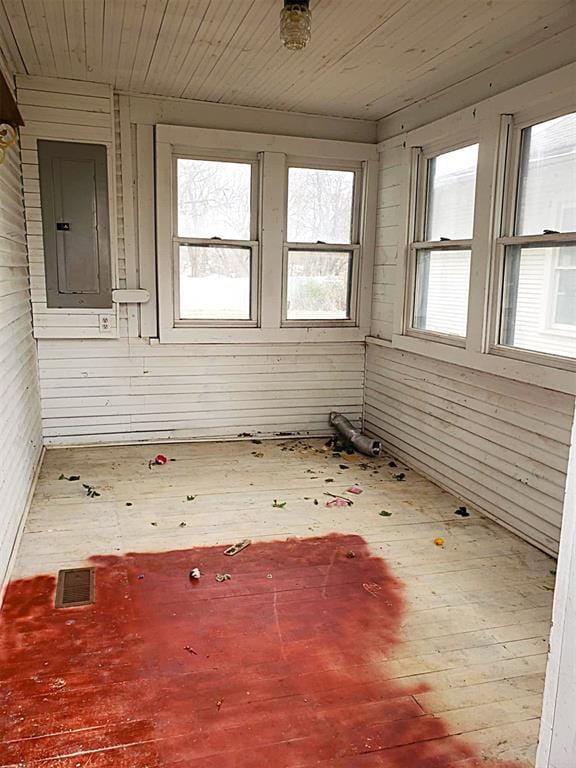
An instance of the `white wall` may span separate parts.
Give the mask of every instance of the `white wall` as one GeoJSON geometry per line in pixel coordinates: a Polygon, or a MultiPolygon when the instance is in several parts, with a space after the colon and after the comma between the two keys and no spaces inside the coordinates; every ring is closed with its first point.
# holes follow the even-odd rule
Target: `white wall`
{"type": "Polygon", "coordinates": [[[576,751],[576,719],[574,715],[574,702],[576,698],[576,420],[573,431],[564,509],[563,523],[554,599],[553,618],[539,745],[536,768],[573,768],[576,751]]]}
{"type": "Polygon", "coordinates": [[[354,141],[374,139],[374,123],[294,116],[156,98],[113,96],[108,87],[74,81],[18,76],[18,95],[27,124],[23,133],[26,212],[29,229],[30,260],[33,277],[34,331],[38,341],[44,437],[47,444],[79,444],[126,441],[234,437],[244,432],[272,435],[282,432],[325,435],[329,410],[342,410],[353,419],[360,419],[363,394],[364,350],[363,342],[236,344],[158,344],[155,272],[153,154],[153,126],[158,122],[244,130],[254,128],[265,133],[281,132],[354,141]],[[100,142],[109,146],[111,203],[115,216],[116,235],[113,246],[115,288],[146,288],[153,299],[140,310],[137,305],[121,305],[116,313],[93,310],[52,310],[46,308],[36,141],[40,138],[100,142]],[[111,331],[100,332],[99,316],[111,315],[111,331]]]}
{"type": "MultiPolygon", "coordinates": [[[[557,554],[575,396],[538,385],[539,366],[532,366],[533,383],[514,381],[513,364],[484,354],[476,357],[491,358],[492,372],[458,364],[461,350],[441,344],[431,345],[418,339],[399,338],[399,316],[404,299],[404,280],[407,210],[410,180],[410,150],[406,148],[404,134],[381,143],[379,192],[372,314],[372,337],[368,338],[364,421],[367,429],[381,437],[390,451],[419,469],[468,503],[548,552],[557,554]],[[507,369],[507,375],[496,375],[496,368],[507,369]]],[[[438,131],[449,130],[486,113],[483,103],[463,116],[459,114],[444,121],[438,131]]],[[[530,103],[530,88],[524,85],[514,97],[519,102],[530,103]]],[[[500,94],[499,112],[508,111],[514,102],[505,94],[500,94]]],[[[574,380],[574,375],[567,372],[564,381],[574,380]]],[[[550,77],[550,93],[554,93],[554,81],[550,77]]]]}
{"type": "Polygon", "coordinates": [[[42,443],[35,343],[32,336],[31,314],[23,207],[19,147],[12,147],[7,151],[4,163],[0,165],[0,457],[0,590],[6,578],[11,554],[20,528],[42,448],[42,443]]]}

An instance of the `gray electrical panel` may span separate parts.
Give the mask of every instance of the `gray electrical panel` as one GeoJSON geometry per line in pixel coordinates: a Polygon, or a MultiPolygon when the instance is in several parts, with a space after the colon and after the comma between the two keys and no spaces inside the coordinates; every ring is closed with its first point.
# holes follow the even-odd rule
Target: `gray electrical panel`
{"type": "Polygon", "coordinates": [[[38,146],[47,300],[48,308],[111,308],[112,302],[109,208],[108,204],[107,151],[104,145],[38,140],[38,146]]]}

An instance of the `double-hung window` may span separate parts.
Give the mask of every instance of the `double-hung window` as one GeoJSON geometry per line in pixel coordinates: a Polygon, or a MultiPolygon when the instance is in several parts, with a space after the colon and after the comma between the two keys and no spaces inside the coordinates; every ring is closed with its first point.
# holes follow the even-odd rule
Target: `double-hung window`
{"type": "Polygon", "coordinates": [[[174,303],[176,324],[195,325],[254,325],[256,318],[256,284],[257,267],[256,162],[186,157],[175,157],[175,225],[174,229],[175,269],[174,303]]]}
{"type": "Polygon", "coordinates": [[[418,176],[414,217],[414,240],[411,244],[410,292],[408,298],[408,327],[412,332],[430,334],[456,342],[466,337],[470,272],[474,219],[478,144],[473,144],[439,154],[429,156],[421,155],[417,158],[418,176]]]}
{"type": "Polygon", "coordinates": [[[289,164],[288,172],[287,217],[285,251],[284,323],[288,325],[339,324],[353,323],[355,319],[357,286],[360,253],[358,208],[360,199],[361,168],[334,168],[308,167],[289,164]]]}
{"type": "Polygon", "coordinates": [[[506,198],[504,236],[497,239],[501,270],[497,340],[499,346],[572,358],[576,358],[576,112],[518,129],[513,140],[506,198]]]}

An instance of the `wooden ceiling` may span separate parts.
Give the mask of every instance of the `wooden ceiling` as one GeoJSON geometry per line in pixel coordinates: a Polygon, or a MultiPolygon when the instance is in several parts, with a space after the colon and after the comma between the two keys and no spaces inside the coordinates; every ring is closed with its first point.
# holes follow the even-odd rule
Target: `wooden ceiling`
{"type": "Polygon", "coordinates": [[[576,33],[576,0],[312,0],[313,34],[311,45],[303,52],[289,52],[281,47],[278,35],[280,0],[0,0],[0,42],[18,72],[110,83],[118,90],[188,98],[223,103],[347,117],[377,119],[438,93],[547,40],[572,27],[576,33]]]}

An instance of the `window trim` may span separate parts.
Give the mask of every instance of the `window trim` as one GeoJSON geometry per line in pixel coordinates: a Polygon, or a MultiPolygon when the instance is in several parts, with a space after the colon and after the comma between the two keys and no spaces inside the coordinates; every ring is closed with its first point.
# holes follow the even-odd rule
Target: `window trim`
{"type": "Polygon", "coordinates": [[[284,236],[282,270],[282,299],[281,322],[283,328],[328,327],[356,327],[358,323],[358,305],[360,270],[363,254],[361,238],[361,223],[365,197],[364,181],[365,173],[364,164],[344,161],[324,161],[313,158],[297,158],[288,156],[286,159],[285,176],[284,236]],[[288,225],[289,168],[303,168],[313,170],[323,170],[346,171],[354,173],[350,243],[328,243],[291,241],[287,241],[288,225]],[[348,292],[349,318],[313,319],[288,319],[287,314],[288,292],[288,265],[289,251],[347,252],[351,254],[351,268],[349,274],[349,287],[348,292]]]}
{"type": "Polygon", "coordinates": [[[375,239],[378,178],[378,152],[376,144],[324,139],[307,139],[300,137],[157,124],[155,130],[156,162],[156,224],[157,232],[156,259],[158,282],[158,322],[160,343],[212,343],[339,342],[364,341],[370,330],[372,279],[375,239]],[[259,158],[258,217],[259,264],[257,279],[257,293],[260,299],[257,314],[257,323],[251,326],[216,325],[212,320],[208,325],[178,326],[174,320],[173,182],[173,157],[175,153],[197,157],[201,156],[234,159],[250,154],[259,158]],[[356,323],[335,325],[322,321],[318,326],[307,320],[304,325],[282,325],[286,189],[284,183],[288,158],[308,161],[312,157],[314,166],[321,163],[331,167],[341,165],[362,165],[364,170],[362,182],[363,204],[359,224],[359,234],[363,257],[358,260],[356,323]]]}
{"type": "Polygon", "coordinates": [[[478,144],[480,158],[480,138],[472,133],[456,140],[452,137],[443,141],[432,141],[424,146],[412,148],[411,167],[411,183],[405,290],[402,334],[428,341],[433,341],[458,347],[466,347],[469,330],[470,297],[467,309],[467,332],[463,336],[418,328],[414,324],[414,317],[416,293],[417,261],[418,251],[461,250],[470,251],[469,298],[470,294],[472,267],[475,249],[476,203],[478,196],[478,173],[479,159],[477,164],[472,234],[471,238],[447,240],[426,240],[426,232],[429,197],[430,161],[440,155],[478,144]]]}
{"type": "Polygon", "coordinates": [[[567,105],[547,111],[537,107],[518,116],[506,116],[507,133],[500,131],[499,153],[505,155],[503,166],[503,178],[492,203],[501,210],[499,221],[494,231],[492,250],[491,301],[491,310],[487,319],[488,342],[486,351],[490,354],[572,371],[576,370],[576,358],[517,347],[501,343],[502,316],[504,305],[504,289],[506,254],[507,249],[513,246],[525,246],[576,244],[576,232],[520,235],[515,235],[522,157],[522,134],[525,129],[574,112],[576,105],[567,105]]]}

